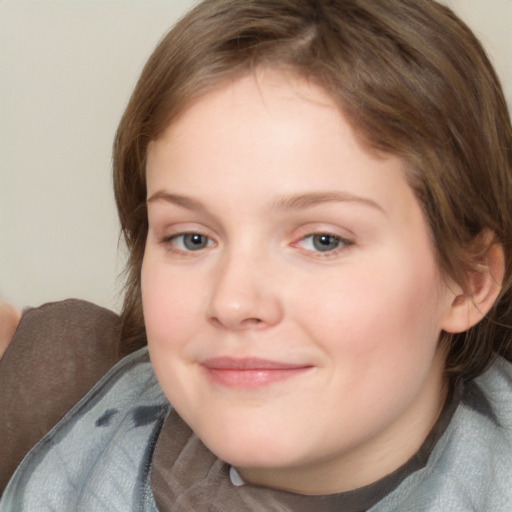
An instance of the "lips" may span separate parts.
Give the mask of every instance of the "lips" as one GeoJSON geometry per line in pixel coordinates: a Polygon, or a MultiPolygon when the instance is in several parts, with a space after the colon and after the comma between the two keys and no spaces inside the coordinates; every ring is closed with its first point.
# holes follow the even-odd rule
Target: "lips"
{"type": "Polygon", "coordinates": [[[306,372],[313,367],[310,365],[288,363],[256,358],[244,358],[218,357],[205,360],[201,364],[210,379],[217,383],[227,387],[250,388],[256,388],[268,385],[296,377],[306,372]]]}

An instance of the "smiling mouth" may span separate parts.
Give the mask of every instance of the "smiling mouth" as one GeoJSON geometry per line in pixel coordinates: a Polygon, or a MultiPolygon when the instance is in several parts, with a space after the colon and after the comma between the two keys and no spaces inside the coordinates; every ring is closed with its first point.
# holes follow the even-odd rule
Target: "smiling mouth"
{"type": "Polygon", "coordinates": [[[225,357],[206,359],[201,364],[209,378],[215,382],[227,387],[242,388],[249,388],[247,389],[262,387],[298,376],[313,368],[311,365],[297,364],[286,363],[254,358],[240,359],[225,357]]]}

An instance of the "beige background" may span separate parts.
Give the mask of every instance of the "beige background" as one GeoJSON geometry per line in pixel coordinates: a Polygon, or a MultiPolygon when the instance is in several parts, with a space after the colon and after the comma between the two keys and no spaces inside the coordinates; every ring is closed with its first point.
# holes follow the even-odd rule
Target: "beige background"
{"type": "MultiPolygon", "coordinates": [[[[119,309],[119,275],[123,259],[118,250],[118,228],[111,190],[110,167],[110,148],[117,122],[143,63],[162,34],[193,2],[189,0],[94,0],[86,1],[0,0],[0,295],[21,307],[72,296],[84,298],[115,309],[119,309]]],[[[508,102],[512,105],[512,0],[446,0],[475,30],[489,51],[505,85],[508,102]]]]}

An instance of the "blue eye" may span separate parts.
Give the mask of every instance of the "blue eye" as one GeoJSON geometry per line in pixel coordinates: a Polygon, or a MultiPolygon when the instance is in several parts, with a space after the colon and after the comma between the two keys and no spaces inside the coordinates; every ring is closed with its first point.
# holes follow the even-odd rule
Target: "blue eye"
{"type": "Polygon", "coordinates": [[[324,252],[331,251],[337,249],[341,244],[341,240],[337,237],[327,234],[317,234],[312,236],[312,242],[313,246],[317,251],[324,252]]]}
{"type": "Polygon", "coordinates": [[[301,244],[303,248],[312,251],[325,253],[334,251],[341,248],[341,247],[351,245],[352,242],[341,237],[326,233],[318,233],[309,235],[303,238],[301,244]]]}
{"type": "Polygon", "coordinates": [[[180,250],[185,251],[198,251],[213,245],[213,241],[205,235],[198,233],[183,233],[185,234],[176,235],[170,238],[170,242],[180,250]]]}

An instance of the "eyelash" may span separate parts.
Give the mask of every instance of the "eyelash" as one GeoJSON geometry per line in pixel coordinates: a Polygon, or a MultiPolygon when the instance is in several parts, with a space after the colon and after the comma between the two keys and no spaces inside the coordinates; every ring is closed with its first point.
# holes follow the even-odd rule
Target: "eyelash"
{"type": "Polygon", "coordinates": [[[215,244],[215,243],[211,238],[204,234],[199,232],[186,232],[182,233],[179,233],[164,237],[160,242],[160,243],[168,248],[172,252],[180,254],[191,254],[195,252],[199,252],[215,244]],[[186,248],[186,237],[201,237],[206,240],[206,245],[195,249],[186,248]],[[181,248],[176,246],[176,240],[182,239],[181,245],[185,245],[185,248],[181,248]]]}
{"type": "MultiPolygon", "coordinates": [[[[354,243],[353,241],[336,234],[327,232],[320,231],[307,234],[291,245],[293,247],[298,247],[317,258],[332,258],[349,249],[354,243]],[[320,250],[317,242],[324,243],[319,240],[315,240],[315,237],[327,239],[325,246],[327,250],[320,250]],[[327,247],[329,243],[335,242],[336,247],[331,248],[327,247]],[[310,247],[302,246],[309,240],[310,247]]],[[[211,237],[199,232],[192,231],[188,232],[179,233],[164,237],[160,241],[169,251],[181,255],[192,255],[195,253],[200,253],[209,248],[216,245],[215,241],[211,237]],[[187,237],[201,237],[205,244],[194,249],[187,247],[187,237]],[[178,247],[177,241],[181,239],[180,247],[178,247]]],[[[188,239],[189,243],[192,240],[188,239]]]]}
{"type": "Polygon", "coordinates": [[[326,258],[330,258],[338,256],[342,252],[349,250],[350,246],[354,245],[354,241],[333,233],[319,231],[302,236],[299,241],[293,244],[293,246],[297,246],[309,239],[314,248],[305,248],[310,253],[314,253],[315,257],[326,258]],[[315,248],[315,244],[314,237],[325,237],[335,241],[338,245],[330,250],[323,251],[318,249],[318,247],[315,248]]]}

